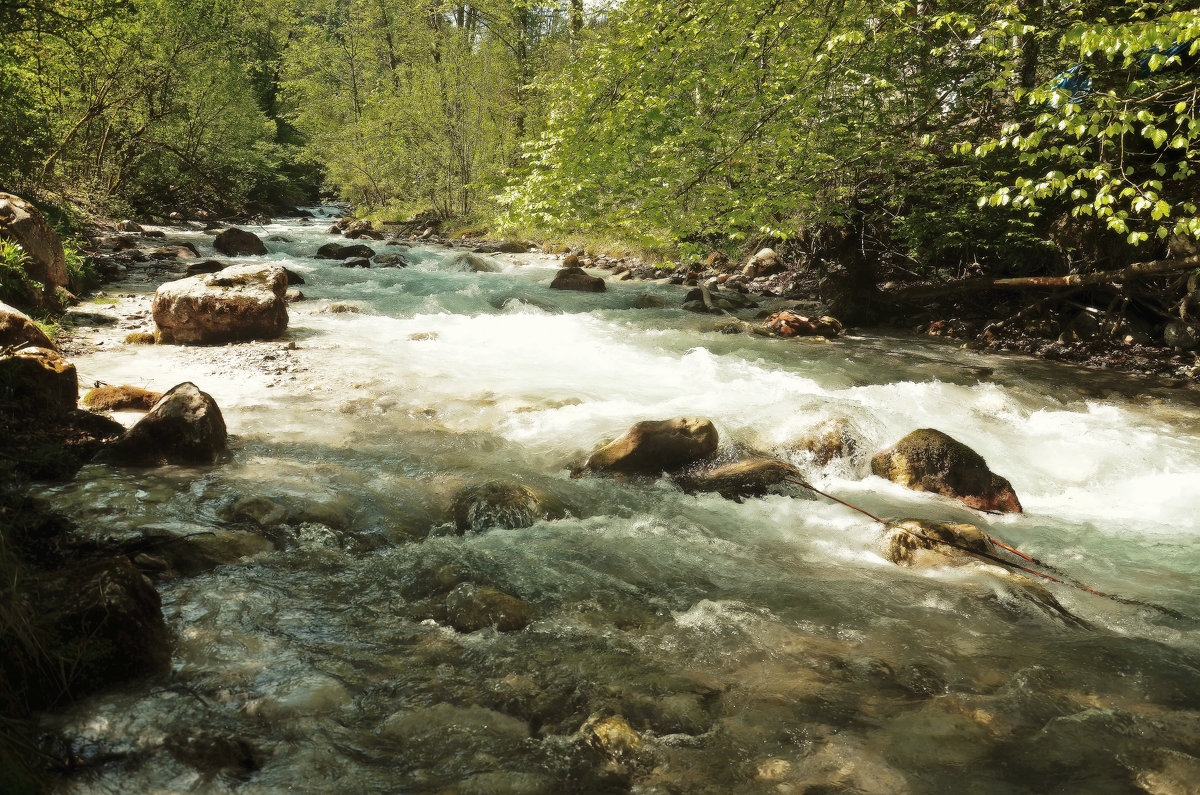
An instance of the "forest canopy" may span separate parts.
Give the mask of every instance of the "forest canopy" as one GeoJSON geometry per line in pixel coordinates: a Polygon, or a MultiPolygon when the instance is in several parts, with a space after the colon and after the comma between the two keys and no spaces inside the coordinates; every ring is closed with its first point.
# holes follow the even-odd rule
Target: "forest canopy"
{"type": "Polygon", "coordinates": [[[531,236],[584,234],[645,243],[684,255],[766,239],[794,241],[814,254],[886,261],[913,273],[1026,272],[1054,265],[1099,264],[1115,250],[1140,246],[1146,257],[1185,247],[1200,235],[1195,172],[1200,15],[1185,4],[1087,0],[878,4],[846,0],[815,4],[784,0],[636,0],[585,6],[582,0],[394,3],[387,0],[11,0],[0,6],[0,122],[7,145],[0,153],[0,180],[13,189],[75,194],[107,207],[154,214],[205,208],[224,214],[277,209],[325,194],[342,197],[366,212],[399,217],[425,212],[531,236]]]}

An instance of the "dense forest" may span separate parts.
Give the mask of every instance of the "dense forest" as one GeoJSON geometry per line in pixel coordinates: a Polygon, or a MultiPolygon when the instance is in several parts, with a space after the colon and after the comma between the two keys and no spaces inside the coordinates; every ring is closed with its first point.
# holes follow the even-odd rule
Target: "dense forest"
{"type": "Polygon", "coordinates": [[[1060,274],[1188,253],[1200,230],[1195,171],[1198,138],[1196,56],[1200,17],[1185,4],[1090,0],[880,4],[845,1],[815,4],[776,0],[543,4],[526,0],[400,4],[376,0],[205,0],[10,0],[0,7],[1,123],[0,182],[17,192],[60,197],[110,216],[265,213],[333,194],[382,219],[426,213],[459,220],[462,229],[630,245],[679,262],[768,240],[787,243],[794,256],[865,279],[1060,274]]]}

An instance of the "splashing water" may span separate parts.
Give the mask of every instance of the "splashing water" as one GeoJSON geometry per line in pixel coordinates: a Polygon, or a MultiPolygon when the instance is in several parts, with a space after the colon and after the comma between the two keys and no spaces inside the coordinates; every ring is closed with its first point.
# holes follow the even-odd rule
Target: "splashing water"
{"type": "MultiPolygon", "coordinates": [[[[1071,792],[1186,791],[1200,783],[1200,675],[1196,623],[1052,585],[1053,595],[1078,621],[1067,621],[1019,577],[981,566],[903,569],[882,558],[879,527],[861,515],[796,492],[737,502],[684,494],[669,483],[568,477],[568,465],[639,420],[685,416],[712,418],[725,445],[762,450],[790,460],[820,487],[884,517],[969,521],[1099,589],[1200,616],[1196,483],[1200,482],[1200,409],[1191,394],[1153,394],[1122,378],[871,335],[823,343],[712,334],[713,319],[681,312],[678,287],[615,282],[601,295],[548,290],[557,263],[539,255],[489,256],[481,272],[457,251],[356,240],[404,258],[409,267],[356,269],[312,257],[327,237],[318,223],[283,222],[255,231],[278,239],[259,260],[288,266],[307,280],[283,341],[206,348],[107,346],[75,360],[82,377],[163,389],[189,379],[216,398],[234,437],[228,459],[215,468],[124,471],[89,465],[74,482],[45,491],[89,533],[114,538],[192,536],[227,563],[159,582],[176,644],[171,678],[106,693],[46,720],[91,767],[59,784],[64,791],[323,790],[501,792],[808,792],[1071,792]],[[970,445],[1014,485],[1027,513],[996,518],[868,476],[864,455],[817,468],[798,441],[828,418],[849,419],[870,453],[921,427],[935,427],[970,445]],[[519,529],[455,536],[446,504],[457,486],[500,478],[520,481],[560,500],[567,515],[519,529]],[[423,611],[426,602],[462,582],[497,589],[531,604],[535,620],[522,631],[460,633],[423,611]],[[619,754],[580,728],[593,716],[621,716],[638,738],[619,754]],[[657,294],[671,309],[634,309],[640,294],[657,294]]],[[[199,233],[165,230],[209,252],[212,241],[199,233]]]]}

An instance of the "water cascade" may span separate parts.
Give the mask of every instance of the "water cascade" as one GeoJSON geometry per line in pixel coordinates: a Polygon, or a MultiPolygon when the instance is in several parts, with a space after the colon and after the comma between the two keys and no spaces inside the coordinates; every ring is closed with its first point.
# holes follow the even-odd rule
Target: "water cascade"
{"type": "MultiPolygon", "coordinates": [[[[119,345],[122,329],[76,361],[81,379],[162,389],[191,380],[217,399],[233,437],[228,457],[215,468],[128,470],[89,464],[74,481],[42,491],[98,538],[185,537],[234,561],[158,582],[175,643],[172,676],[101,694],[44,721],[87,767],[60,784],[67,792],[243,789],[247,791],[662,792],[1183,792],[1200,780],[1200,532],[1200,406],[1193,393],[1148,389],[1126,378],[965,351],[936,343],[862,335],[826,343],[713,333],[714,318],[681,312],[682,291],[669,285],[611,281],[605,294],[550,291],[558,261],[541,255],[495,255],[481,271],[453,249],[355,240],[403,257],[408,267],[347,268],[312,256],[329,239],[321,223],[292,220],[257,229],[270,253],[243,260],[281,263],[306,280],[283,340],[209,347],[119,345]],[[706,416],[718,427],[723,452],[760,449],[792,462],[812,484],[883,517],[970,522],[1100,590],[1177,610],[1182,618],[977,565],[904,568],[885,560],[876,522],[796,487],[738,503],[715,494],[688,495],[668,481],[569,476],[571,465],[639,420],[706,416]],[[868,458],[914,429],[935,427],[968,444],[1013,484],[1026,512],[994,516],[869,476],[868,458]],[[459,536],[446,506],[458,487],[500,479],[527,485],[562,504],[562,518],[459,536]],[[460,588],[493,588],[527,603],[531,621],[520,631],[456,632],[428,604],[460,588]],[[857,454],[819,467],[798,440],[827,419],[847,419],[862,441],[857,454]],[[634,308],[645,292],[661,297],[668,308],[634,308]],[[1047,607],[1043,585],[1064,610],[1047,607]]],[[[212,255],[210,235],[168,228],[167,233],[212,255]]],[[[147,295],[154,285],[124,284],[117,291],[147,295]]]]}

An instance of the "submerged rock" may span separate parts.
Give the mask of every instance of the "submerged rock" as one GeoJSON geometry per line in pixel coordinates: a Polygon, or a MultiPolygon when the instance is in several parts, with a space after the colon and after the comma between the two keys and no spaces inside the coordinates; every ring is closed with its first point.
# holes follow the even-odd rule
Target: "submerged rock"
{"type": "Polygon", "coordinates": [[[812,454],[817,466],[824,466],[837,459],[849,459],[855,457],[861,447],[861,437],[851,422],[845,419],[830,419],[809,430],[799,442],[799,448],[812,454]]]}
{"type": "Polygon", "coordinates": [[[76,367],[54,350],[35,347],[27,347],[0,358],[0,401],[14,404],[33,412],[35,416],[49,416],[67,413],[75,409],[78,398],[78,384],[76,367]]]}
{"type": "Polygon", "coordinates": [[[488,257],[471,252],[457,254],[447,260],[448,265],[453,269],[467,272],[480,273],[498,273],[503,269],[500,263],[488,257]]]}
{"type": "Polygon", "coordinates": [[[194,465],[212,465],[225,448],[227,432],[221,412],[212,397],[188,381],[171,389],[155,404],[151,410],[119,439],[103,450],[98,458],[100,462],[129,466],[155,466],[169,464],[194,465]]]}
{"type": "Polygon", "coordinates": [[[387,267],[404,268],[409,266],[409,262],[398,254],[392,253],[385,253],[374,256],[373,260],[374,264],[380,267],[387,267]]]}
{"type": "Polygon", "coordinates": [[[498,480],[465,487],[455,493],[451,502],[451,509],[458,533],[479,532],[495,528],[514,529],[528,527],[543,519],[563,517],[563,510],[552,497],[518,483],[498,480]]]}
{"type": "Polygon", "coordinates": [[[1009,482],[1004,478],[991,472],[983,458],[973,450],[944,433],[933,429],[921,429],[911,433],[893,446],[872,457],[871,468],[874,474],[917,491],[928,491],[957,498],[968,506],[979,510],[1020,513],[1021,505],[1009,482]]]}
{"type": "Polygon", "coordinates": [[[778,460],[763,458],[748,458],[712,468],[679,476],[675,481],[687,492],[716,492],[728,499],[738,499],[766,494],[771,487],[783,483],[786,478],[800,478],[800,472],[790,465],[778,460]]]}
{"type": "Polygon", "coordinates": [[[913,565],[919,551],[930,551],[946,558],[962,558],[977,560],[970,552],[992,554],[993,546],[987,534],[972,524],[935,522],[912,519],[889,523],[885,529],[884,543],[887,558],[898,565],[913,565]]]}
{"type": "Polygon", "coordinates": [[[37,347],[57,352],[57,347],[36,324],[30,317],[19,310],[4,303],[0,302],[0,350],[8,348],[37,347]]]}
{"type": "Polygon", "coordinates": [[[161,285],[156,292],[153,303],[153,317],[157,327],[158,341],[166,343],[218,343],[256,339],[275,339],[286,329],[288,321],[285,297],[288,279],[283,268],[265,265],[230,266],[217,273],[186,278],[161,285]]]}
{"type": "Polygon", "coordinates": [[[682,468],[712,454],[718,447],[718,433],[710,420],[699,418],[677,418],[668,420],[639,422],[622,435],[591,455],[586,463],[586,468],[595,471],[634,474],[656,475],[665,471],[682,468]]]}
{"type": "Polygon", "coordinates": [[[632,307],[639,309],[665,308],[667,304],[665,300],[655,295],[647,293],[643,293],[636,298],[632,307]]]}
{"type": "Polygon", "coordinates": [[[533,608],[527,602],[490,587],[481,587],[471,583],[463,583],[452,590],[445,598],[446,621],[459,632],[468,633],[491,627],[503,632],[522,630],[535,618],[533,608]]]}
{"type": "Polygon", "coordinates": [[[83,405],[91,409],[101,411],[132,409],[146,411],[150,410],[162,397],[162,393],[155,392],[138,387],[125,385],[121,386],[104,385],[91,390],[85,394],[82,400],[83,405]]]}
{"type": "Polygon", "coordinates": [[[606,292],[606,285],[602,278],[590,275],[580,267],[575,266],[560,268],[550,285],[550,289],[590,292],[606,292]]]}
{"type": "Polygon", "coordinates": [[[266,245],[255,234],[238,228],[233,227],[223,231],[216,236],[213,243],[215,249],[219,252],[228,256],[257,255],[263,255],[267,253],[266,245]]]}
{"type": "Polygon", "coordinates": [[[597,714],[591,716],[579,729],[578,734],[585,744],[612,759],[618,759],[635,754],[641,749],[644,743],[640,735],[629,723],[626,719],[619,715],[607,716],[597,714]]]}

